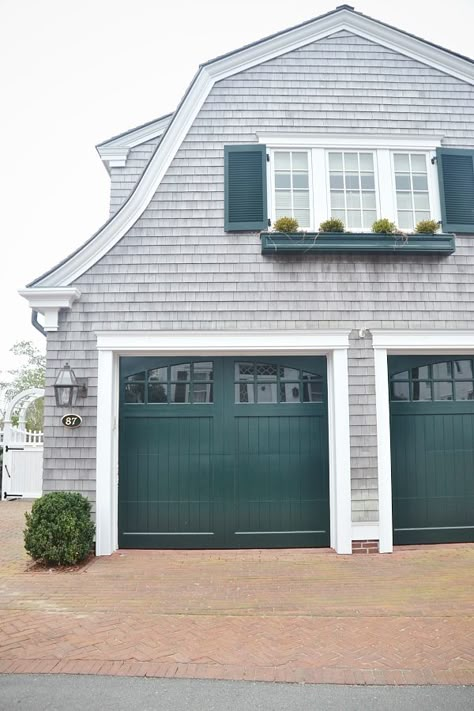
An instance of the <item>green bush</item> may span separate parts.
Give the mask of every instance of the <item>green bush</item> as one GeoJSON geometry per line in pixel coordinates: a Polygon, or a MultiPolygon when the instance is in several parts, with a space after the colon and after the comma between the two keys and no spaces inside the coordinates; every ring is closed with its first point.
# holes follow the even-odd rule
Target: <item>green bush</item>
{"type": "Polygon", "coordinates": [[[92,549],[95,527],[90,517],[91,511],[91,503],[79,493],[65,492],[53,492],[45,495],[35,501],[32,507],[31,513],[26,513],[26,527],[24,531],[25,550],[35,561],[57,565],[70,565],[75,564],[86,558],[92,549]]]}
{"type": "Polygon", "coordinates": [[[325,232],[331,232],[342,233],[345,231],[345,227],[343,221],[337,218],[330,218],[320,224],[320,231],[325,232]]]}
{"type": "Polygon", "coordinates": [[[432,234],[436,233],[439,227],[438,222],[434,220],[423,220],[418,222],[415,229],[416,233],[423,234],[432,234]]]}
{"type": "Polygon", "coordinates": [[[380,234],[382,233],[393,234],[397,230],[395,223],[391,222],[388,218],[382,218],[375,221],[372,226],[372,232],[380,234]]]}
{"type": "Polygon", "coordinates": [[[288,233],[292,233],[297,231],[299,226],[298,220],[292,217],[282,216],[275,221],[273,226],[275,231],[280,232],[288,233]]]}

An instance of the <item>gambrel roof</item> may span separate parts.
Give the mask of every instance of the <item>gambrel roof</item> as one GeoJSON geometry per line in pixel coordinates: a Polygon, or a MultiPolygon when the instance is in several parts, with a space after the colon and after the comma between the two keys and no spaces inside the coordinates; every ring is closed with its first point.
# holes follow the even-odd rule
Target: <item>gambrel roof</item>
{"type": "Polygon", "coordinates": [[[474,86],[474,61],[355,11],[351,6],[341,5],[333,11],[273,35],[202,64],[174,114],[167,115],[99,144],[98,150],[104,160],[114,160],[123,161],[123,155],[133,146],[162,134],[160,142],[142,175],[125,203],[85,244],[59,264],[32,282],[27,289],[20,292],[26,298],[46,287],[63,291],[103,257],[130,229],[140,217],[151,200],[209,93],[216,82],[341,31],[348,31],[430,66],[474,86]]]}

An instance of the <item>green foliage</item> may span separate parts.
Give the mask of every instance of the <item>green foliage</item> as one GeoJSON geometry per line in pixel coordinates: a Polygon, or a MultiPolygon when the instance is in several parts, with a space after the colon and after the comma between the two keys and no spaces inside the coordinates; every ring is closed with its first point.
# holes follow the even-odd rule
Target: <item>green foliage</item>
{"type": "Polygon", "coordinates": [[[375,233],[380,234],[384,233],[389,234],[393,234],[397,229],[395,223],[391,222],[388,218],[382,218],[375,221],[372,226],[372,232],[375,233]]]}
{"type": "Polygon", "coordinates": [[[90,517],[91,505],[87,498],[76,492],[54,492],[45,495],[35,501],[32,507],[31,513],[25,513],[26,525],[24,532],[25,550],[36,561],[56,565],[71,565],[80,562],[91,552],[95,527],[90,517]]]}
{"type": "MultiPolygon", "coordinates": [[[[23,391],[32,388],[43,388],[45,383],[45,374],[46,356],[30,341],[19,341],[10,349],[13,354],[20,359],[21,365],[17,368],[9,371],[9,379],[0,383],[0,399],[6,404],[23,391]]],[[[43,427],[43,400],[37,400],[28,408],[27,417],[27,429],[41,431],[43,427]]]]}
{"type": "Polygon", "coordinates": [[[329,232],[344,233],[345,229],[345,225],[344,225],[343,221],[337,218],[330,218],[320,224],[320,231],[325,232],[329,232]]]}
{"type": "Polygon", "coordinates": [[[436,233],[439,228],[438,222],[434,220],[423,220],[418,222],[415,229],[416,233],[423,234],[432,234],[436,233]]]}
{"type": "Polygon", "coordinates": [[[279,218],[275,221],[273,226],[275,231],[280,232],[288,233],[292,233],[298,231],[299,224],[297,219],[290,217],[284,216],[279,218]]]}

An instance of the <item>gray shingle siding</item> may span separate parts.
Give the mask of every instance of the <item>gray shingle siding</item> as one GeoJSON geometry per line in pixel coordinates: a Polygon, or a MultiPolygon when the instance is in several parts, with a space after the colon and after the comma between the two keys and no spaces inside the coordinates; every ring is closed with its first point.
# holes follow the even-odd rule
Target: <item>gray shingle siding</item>
{"type": "Polygon", "coordinates": [[[129,196],[161,139],[161,137],[157,137],[138,146],[131,148],[128,154],[125,167],[110,167],[110,215],[115,214],[129,196]]]}
{"type": "MultiPolygon", "coordinates": [[[[304,133],[431,134],[443,137],[446,145],[474,147],[474,88],[459,80],[347,32],[342,32],[222,81],[214,86],[148,208],[129,232],[103,259],[75,282],[83,296],[62,319],[59,333],[48,335],[48,385],[46,402],[45,489],[76,488],[94,498],[96,353],[94,333],[98,330],[203,329],[315,329],[346,328],[352,330],[349,357],[353,521],[377,521],[377,482],[374,367],[370,328],[472,328],[474,324],[474,254],[470,236],[457,237],[457,253],[451,257],[419,256],[408,259],[393,255],[318,255],[262,257],[257,235],[223,233],[223,145],[256,142],[256,133],[304,133]],[[78,375],[90,377],[90,394],[82,411],[86,425],[72,433],[61,428],[50,385],[66,357],[78,375]],[[358,336],[359,328],[370,329],[365,339],[358,336]]],[[[114,196],[114,210],[130,192],[154,146],[135,148],[114,196]]]]}

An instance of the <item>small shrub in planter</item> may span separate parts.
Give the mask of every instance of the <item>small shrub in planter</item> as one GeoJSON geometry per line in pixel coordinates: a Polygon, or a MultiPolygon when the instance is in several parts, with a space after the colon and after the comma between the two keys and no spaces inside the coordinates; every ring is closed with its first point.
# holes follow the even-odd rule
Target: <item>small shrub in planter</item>
{"type": "Polygon", "coordinates": [[[381,233],[391,234],[396,233],[397,229],[395,223],[391,222],[388,218],[382,218],[375,221],[372,226],[372,233],[383,234],[381,233]]]}
{"type": "Polygon", "coordinates": [[[299,224],[297,219],[292,217],[282,216],[275,221],[273,226],[274,230],[278,232],[289,233],[293,233],[298,231],[299,224]]]}
{"type": "Polygon", "coordinates": [[[90,517],[91,505],[89,501],[79,493],[69,492],[54,492],[45,495],[35,501],[32,507],[31,513],[26,513],[26,527],[24,531],[25,550],[35,561],[55,565],[73,565],[81,561],[88,556],[92,549],[95,527],[90,517]]]}
{"type": "Polygon", "coordinates": [[[438,222],[434,220],[423,220],[418,222],[415,229],[416,233],[421,234],[432,234],[436,233],[439,227],[438,222]]]}
{"type": "Polygon", "coordinates": [[[342,233],[345,231],[345,227],[343,221],[337,218],[330,218],[320,224],[320,231],[325,232],[331,232],[342,233]]]}

